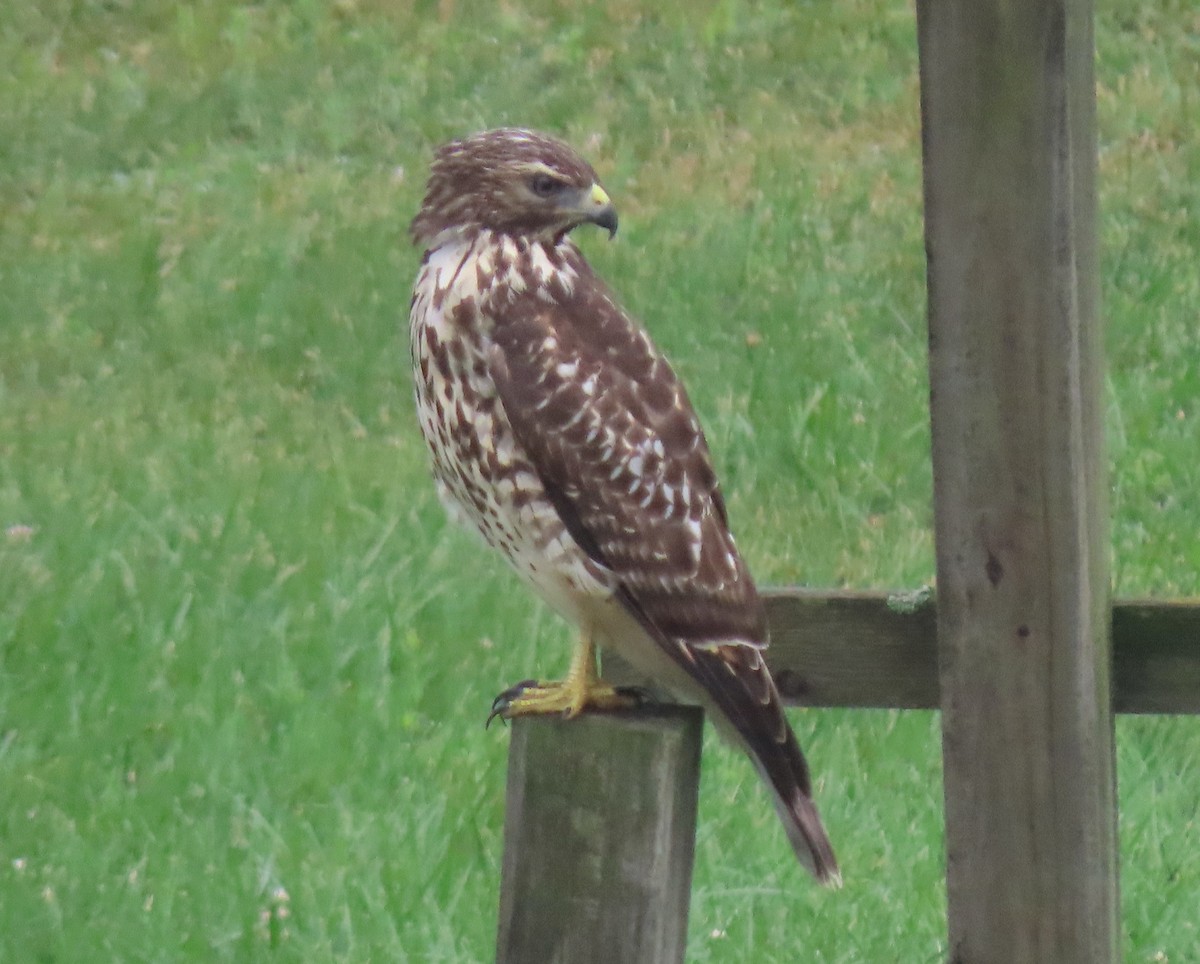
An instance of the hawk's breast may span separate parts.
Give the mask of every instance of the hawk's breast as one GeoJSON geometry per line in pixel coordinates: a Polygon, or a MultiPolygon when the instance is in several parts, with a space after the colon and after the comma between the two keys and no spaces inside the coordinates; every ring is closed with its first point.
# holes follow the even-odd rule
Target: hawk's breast
{"type": "Polygon", "coordinates": [[[494,349],[495,306],[552,270],[537,246],[518,247],[514,240],[483,233],[444,244],[427,255],[414,290],[410,321],[410,338],[417,411],[421,430],[428,446],[439,491],[451,514],[470,524],[513,565],[554,608],[571,618],[577,615],[576,597],[612,593],[612,574],[592,561],[566,530],[528,454],[521,449],[502,406],[489,367],[489,355],[494,349]]]}

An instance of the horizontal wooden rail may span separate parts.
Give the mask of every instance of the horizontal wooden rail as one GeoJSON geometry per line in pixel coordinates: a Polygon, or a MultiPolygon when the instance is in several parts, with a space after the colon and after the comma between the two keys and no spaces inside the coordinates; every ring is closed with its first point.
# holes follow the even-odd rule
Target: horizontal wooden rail
{"type": "MultiPolygon", "coordinates": [[[[810,706],[938,709],[939,703],[936,602],[932,598],[864,592],[777,589],[764,592],[772,637],[767,659],[783,696],[790,704],[810,706]]],[[[1200,601],[1116,600],[1112,611],[1114,711],[1123,713],[1200,714],[1200,601]]]]}

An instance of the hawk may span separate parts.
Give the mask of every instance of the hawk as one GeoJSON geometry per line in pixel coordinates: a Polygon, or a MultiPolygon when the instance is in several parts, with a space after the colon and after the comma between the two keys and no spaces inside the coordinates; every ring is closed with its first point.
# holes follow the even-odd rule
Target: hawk
{"type": "Polygon", "coordinates": [[[410,338],[418,416],[443,502],[481,534],[552,608],[579,627],[579,640],[565,681],[520,683],[498,697],[493,711],[506,718],[527,714],[576,715],[587,709],[617,709],[631,705],[631,695],[598,678],[595,645],[605,646],[680,698],[700,704],[724,735],[748,754],[771,793],[797,858],[824,884],[840,881],[836,860],[812,798],[809,771],[762,655],[768,640],[763,605],[729,528],[726,507],[700,425],[679,378],[643,328],[626,313],[568,236],[586,221],[616,234],[618,214],[591,166],[564,142],[526,129],[496,129],[448,143],[435,153],[422,207],[411,225],[412,239],[425,250],[412,298],[410,338]]]}

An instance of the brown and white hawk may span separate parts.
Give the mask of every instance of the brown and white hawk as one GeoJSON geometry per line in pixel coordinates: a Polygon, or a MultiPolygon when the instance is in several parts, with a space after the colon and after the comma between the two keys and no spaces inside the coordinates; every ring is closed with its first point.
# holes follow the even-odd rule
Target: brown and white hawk
{"type": "Polygon", "coordinates": [[[725,506],[704,437],[682,384],[644,330],[628,316],[567,235],[585,221],[616,232],[618,216],[591,166],[560,140],[527,130],[498,128],[449,143],[436,152],[422,208],[411,225],[413,240],[425,250],[411,305],[411,345],[418,415],[440,491],[453,514],[465,517],[554,609],[580,627],[580,640],[565,682],[520,684],[497,699],[502,717],[623,707],[630,698],[597,678],[594,643],[610,648],[639,670],[688,701],[699,702],[724,734],[748,753],[771,792],[797,857],[824,884],[839,881],[836,860],[811,796],[809,771],[763,659],[767,630],[763,606],[729,528],[725,506]]]}

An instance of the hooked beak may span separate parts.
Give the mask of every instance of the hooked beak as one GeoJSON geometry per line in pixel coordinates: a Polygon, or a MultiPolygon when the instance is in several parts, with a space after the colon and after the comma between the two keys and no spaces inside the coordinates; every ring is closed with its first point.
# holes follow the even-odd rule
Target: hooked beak
{"type": "Polygon", "coordinates": [[[618,216],[609,196],[605,190],[598,184],[594,184],[584,200],[585,219],[598,226],[608,230],[610,239],[616,234],[618,226],[618,216]]]}

